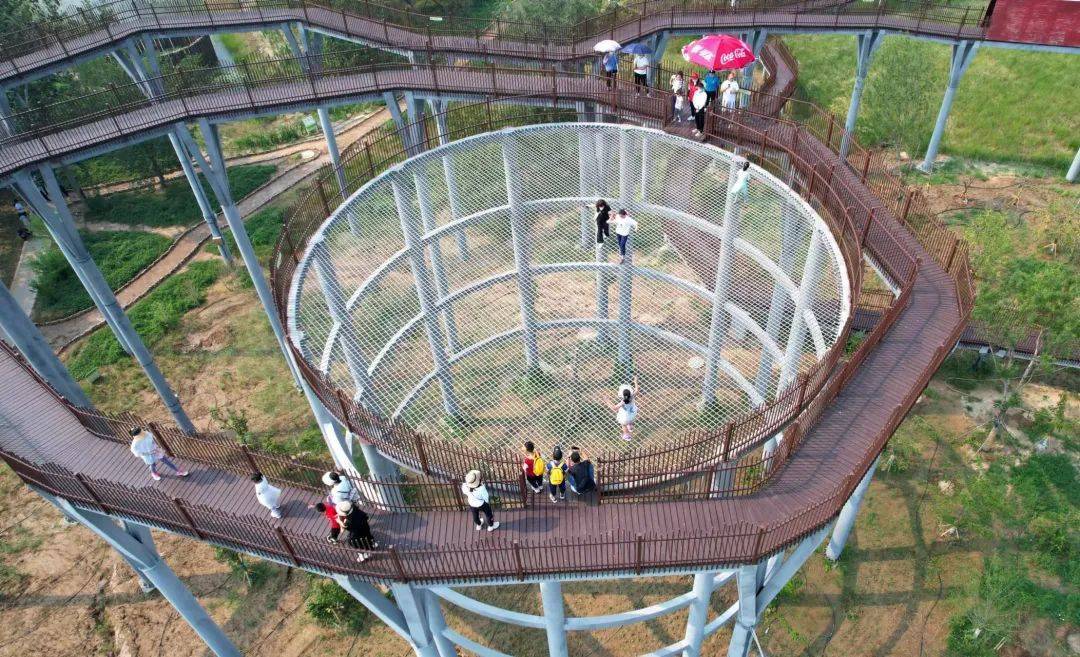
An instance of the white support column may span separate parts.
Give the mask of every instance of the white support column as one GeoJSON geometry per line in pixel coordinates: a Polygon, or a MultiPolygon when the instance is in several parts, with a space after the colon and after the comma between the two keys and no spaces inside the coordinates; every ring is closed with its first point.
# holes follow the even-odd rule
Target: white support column
{"type": "Polygon", "coordinates": [[[412,150],[409,155],[416,155],[425,150],[426,139],[425,116],[425,101],[409,90],[404,93],[404,99],[408,116],[408,129],[411,134],[412,150]]]}
{"type": "Polygon", "coordinates": [[[595,196],[593,182],[594,166],[592,159],[591,137],[585,129],[579,129],[578,134],[579,166],[579,196],[586,200],[580,212],[580,246],[586,253],[595,242],[595,224],[594,219],[595,213],[591,198],[595,196]]]}
{"type": "MultiPolygon", "coordinates": [[[[650,88],[654,88],[657,86],[655,78],[656,71],[659,64],[662,60],[668,44],[669,38],[669,32],[665,31],[659,35],[655,45],[652,57],[652,64],[647,75],[647,81],[650,88]]],[[[661,81],[662,84],[666,84],[666,81],[661,81]]]]}
{"type": "Polygon", "coordinates": [[[509,209],[511,232],[519,293],[520,308],[522,320],[526,367],[530,370],[539,366],[538,342],[536,330],[535,299],[534,283],[531,272],[528,227],[525,222],[518,164],[518,145],[514,136],[503,136],[502,145],[505,180],[509,209]]]}
{"type": "Polygon", "coordinates": [[[91,402],[77,382],[73,379],[67,369],[55,354],[45,338],[37,327],[23,311],[6,286],[0,280],[0,330],[28,361],[37,373],[51,385],[58,393],[77,406],[90,406],[91,402]]]}
{"type": "MultiPolygon", "coordinates": [[[[424,175],[414,173],[413,178],[416,189],[421,220],[424,232],[428,234],[436,230],[436,220],[427,179],[424,175]]],[[[431,267],[437,294],[437,303],[442,303],[449,294],[449,283],[445,268],[445,264],[439,239],[433,239],[429,244],[431,255],[431,267]]],[[[460,349],[454,314],[450,303],[443,305],[439,313],[442,319],[446,340],[446,348],[449,354],[456,354],[460,349]]]]}
{"type": "Polygon", "coordinates": [[[756,565],[740,566],[737,576],[737,584],[739,600],[739,608],[736,616],[728,651],[728,657],[747,657],[752,641],[752,634],[757,623],[757,582],[756,575],[757,569],[756,565]]]}
{"type": "Polygon", "coordinates": [[[196,174],[192,165],[191,158],[175,130],[168,133],[168,137],[179,160],[184,174],[195,197],[201,213],[211,233],[212,240],[217,246],[220,254],[227,265],[232,266],[235,262],[218,224],[217,215],[214,211],[203,187],[196,174]]]}
{"type": "Polygon", "coordinates": [[[689,608],[685,636],[686,648],[684,652],[684,657],[699,657],[704,636],[704,628],[708,621],[709,607],[714,589],[716,572],[699,572],[694,575],[693,593],[694,599],[689,608]]]}
{"type": "Polygon", "coordinates": [[[152,356],[121,307],[113,292],[83,243],[52,169],[47,165],[40,165],[38,169],[52,202],[51,207],[37,187],[24,171],[15,175],[15,186],[19,192],[41,217],[72,268],[77,274],[119,341],[138,362],[180,429],[186,433],[192,433],[195,429],[175,394],[157,366],[152,356]]]}
{"type": "MultiPolygon", "coordinates": [[[[764,29],[756,29],[743,33],[743,41],[751,47],[752,52],[755,57],[755,61],[744,68],[741,86],[744,90],[749,91],[753,86],[753,73],[768,35],[768,31],[764,29]]],[[[742,103],[744,107],[748,105],[749,101],[749,94],[742,95],[742,103]]]]}
{"type": "Polygon", "coordinates": [[[378,589],[374,586],[357,578],[343,575],[334,575],[333,578],[342,588],[363,605],[396,633],[411,644],[412,641],[405,617],[400,608],[392,602],[378,589]]]}
{"type": "Polygon", "coordinates": [[[392,584],[391,587],[395,601],[403,616],[408,629],[411,644],[418,657],[440,657],[430,632],[422,598],[426,594],[423,590],[407,584],[392,584]]]}
{"type": "Polygon", "coordinates": [[[951,64],[947,88],[939,112],[924,160],[918,168],[922,171],[929,173],[933,169],[952,104],[960,81],[966,71],[978,49],[980,43],[976,41],[962,41],[952,46],[951,64]]]}
{"type": "Polygon", "coordinates": [[[401,111],[399,103],[393,92],[384,92],[383,95],[385,105],[390,112],[395,125],[403,141],[403,145],[407,153],[412,154],[414,148],[409,131],[405,129],[407,125],[401,111]]]}
{"type": "Polygon", "coordinates": [[[649,190],[649,183],[653,178],[652,171],[650,167],[651,159],[652,140],[649,133],[642,133],[642,148],[640,172],[640,188],[639,193],[643,202],[647,202],[649,190]]]}
{"type": "Polygon", "coordinates": [[[406,194],[402,188],[403,176],[399,174],[390,179],[397,212],[410,262],[414,283],[435,368],[442,395],[444,411],[451,416],[460,415],[460,408],[454,391],[450,367],[445,348],[446,342],[440,326],[436,306],[436,291],[425,262],[424,251],[412,209],[411,194],[406,194]]]}
{"type": "MultiPolygon", "coordinates": [[[[790,272],[795,262],[798,248],[798,237],[799,217],[797,208],[790,202],[784,201],[781,207],[781,243],[778,264],[779,268],[786,273],[790,272]]],[[[785,287],[777,281],[774,283],[765,330],[768,336],[778,343],[789,295],[785,287]]],[[[775,359],[774,353],[763,345],[754,384],[758,394],[765,398],[769,397],[768,392],[773,380],[773,370],[775,359]]]]}
{"type": "Polygon", "coordinates": [[[871,465],[867,472],[856,487],[851,496],[843,506],[837,520],[830,540],[826,550],[827,558],[836,562],[840,557],[852,530],[864,497],[880,460],[880,454],[871,465]]]}
{"type": "Polygon", "coordinates": [[[152,544],[145,544],[136,536],[121,529],[111,517],[97,512],[77,508],[62,498],[58,498],[39,490],[40,494],[48,501],[56,506],[67,516],[75,519],[107,543],[153,585],[200,637],[217,657],[241,657],[241,653],[232,643],[182,582],[161,558],[152,544]]]}
{"type": "Polygon", "coordinates": [[[351,315],[346,306],[348,296],[343,290],[334,267],[331,255],[321,235],[312,243],[312,257],[318,273],[319,284],[331,316],[339,328],[337,335],[354,385],[353,399],[359,401],[376,413],[380,412],[377,401],[372,393],[372,386],[368,374],[368,364],[360,348],[360,341],[351,315]]]}
{"type": "Polygon", "coordinates": [[[15,134],[15,127],[11,118],[14,114],[7,93],[8,89],[4,86],[0,84],[0,135],[5,135],[10,136],[15,134]]]}
{"type": "MultiPolygon", "coordinates": [[[[627,252],[619,271],[619,308],[617,328],[617,359],[621,367],[629,368],[631,364],[630,333],[632,301],[633,263],[634,258],[633,245],[633,235],[627,244],[627,252]]],[[[619,132],[619,176],[620,204],[622,209],[632,208],[635,199],[634,180],[631,169],[631,152],[632,148],[629,130],[624,129],[619,132]]]]}
{"type": "Polygon", "coordinates": [[[1072,183],[1077,181],[1078,177],[1080,177],[1080,148],[1078,148],[1077,152],[1066,175],[1066,181],[1072,183]]]}
{"type": "Polygon", "coordinates": [[[880,45],[883,37],[882,33],[876,30],[873,30],[857,35],[857,48],[856,75],[851,99],[845,123],[845,132],[842,138],[839,153],[842,160],[847,156],[856,124],[861,98],[872,57],[880,45]]]}
{"type": "Polygon", "coordinates": [[[568,657],[566,621],[565,616],[565,609],[561,586],[561,582],[557,580],[548,580],[539,582],[548,647],[549,657],[568,657]]]}
{"type": "Polygon", "coordinates": [[[328,110],[324,105],[317,108],[317,114],[331,160],[340,195],[343,200],[347,199],[349,193],[345,171],[342,165],[339,151],[333,127],[328,110]]]}
{"type": "MultiPolygon", "coordinates": [[[[453,169],[453,155],[447,150],[441,158],[447,192],[450,215],[450,221],[455,221],[462,216],[460,206],[456,175],[453,169]]],[[[446,101],[430,100],[431,109],[435,119],[438,132],[440,147],[450,143],[450,132],[447,115],[448,105],[446,101]]],[[[459,259],[463,262],[468,260],[469,253],[467,239],[466,230],[463,226],[455,235],[459,259]]]]}
{"type": "MultiPolygon", "coordinates": [[[[603,166],[609,161],[605,156],[606,144],[603,131],[590,131],[585,133],[591,137],[592,147],[589,151],[593,190],[597,197],[603,197],[607,196],[602,188],[604,181],[601,173],[607,169],[603,166]]],[[[596,315],[599,320],[607,320],[609,316],[609,291],[610,283],[609,276],[604,269],[598,268],[596,272],[596,315]]],[[[608,264],[608,253],[609,243],[596,243],[594,247],[594,258],[597,263],[608,264]]],[[[604,323],[597,326],[597,339],[600,344],[607,344],[611,339],[611,328],[604,323]]],[[[616,239],[613,232],[608,238],[608,242],[616,239]]]]}
{"type": "MultiPolygon", "coordinates": [[[[124,531],[133,538],[147,548],[148,551],[160,557],[150,531],[147,527],[125,520],[121,520],[119,524],[124,531]]],[[[121,555],[136,574],[139,580],[141,590],[145,593],[149,593],[155,589],[153,582],[147,578],[140,568],[138,563],[130,559],[127,554],[120,552],[121,555]]]]}
{"type": "Polygon", "coordinates": [[[439,657],[457,657],[457,652],[453,643],[444,635],[447,625],[438,596],[429,590],[423,588],[422,592],[424,603],[424,609],[427,619],[430,632],[439,657]]]}
{"type": "Polygon", "coordinates": [[[778,394],[795,380],[802,353],[802,347],[806,338],[807,324],[805,318],[805,313],[812,310],[814,303],[814,294],[827,258],[827,248],[821,235],[821,229],[815,225],[812,233],[795,301],[795,306],[785,351],[785,355],[777,386],[778,394]]]}
{"type": "Polygon", "coordinates": [[[714,402],[722,352],[730,322],[730,317],[724,307],[728,299],[729,286],[731,282],[734,253],[734,240],[739,229],[741,200],[731,191],[740,170],[734,159],[730,165],[724,212],[721,226],[720,242],[713,291],[714,296],[711,314],[708,350],[701,402],[703,408],[707,408],[714,402]]]}

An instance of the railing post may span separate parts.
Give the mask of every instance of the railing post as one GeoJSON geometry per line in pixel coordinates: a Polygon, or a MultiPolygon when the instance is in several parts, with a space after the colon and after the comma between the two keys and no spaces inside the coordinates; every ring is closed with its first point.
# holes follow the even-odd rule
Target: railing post
{"type": "Polygon", "coordinates": [[[871,159],[870,150],[864,150],[865,160],[861,171],[860,182],[865,185],[868,174],[869,167],[871,159]]]}
{"type": "Polygon", "coordinates": [[[418,460],[419,459],[422,472],[426,475],[430,474],[428,461],[424,447],[423,448],[423,443],[419,434],[414,434],[414,441],[416,448],[418,460]]]}
{"type": "Polygon", "coordinates": [[[859,240],[860,248],[864,247],[866,242],[871,225],[875,217],[876,208],[871,208],[870,210],[859,240]]]}
{"type": "Polygon", "coordinates": [[[906,195],[901,213],[899,219],[902,224],[906,224],[911,205],[915,191],[914,189],[909,189],[906,195]]]}
{"type": "Polygon", "coordinates": [[[829,116],[829,124],[827,136],[826,141],[826,146],[832,151],[832,138],[834,130],[835,124],[835,119],[834,115],[830,111],[829,116]]]}
{"type": "Polygon", "coordinates": [[[259,469],[246,445],[240,443],[240,450],[252,472],[258,472],[259,469]]]}
{"type": "Polygon", "coordinates": [[[83,475],[77,472],[74,477],[79,484],[88,494],[91,500],[106,513],[111,513],[110,507],[104,504],[104,503],[97,494],[90,486],[83,475]]]}
{"type": "Polygon", "coordinates": [[[348,405],[346,401],[344,393],[340,389],[336,389],[336,393],[342,413],[342,418],[349,432],[360,437],[360,434],[355,429],[352,423],[352,420],[348,405]]]}
{"type": "Polygon", "coordinates": [[[398,580],[402,582],[409,582],[397,551],[395,547],[391,545],[388,549],[389,554],[397,576],[398,580]]]}
{"type": "Polygon", "coordinates": [[[316,188],[325,216],[329,217],[331,213],[329,207],[321,176],[316,179],[316,188]]]}
{"type": "Polygon", "coordinates": [[[274,529],[276,535],[279,541],[292,562],[295,566],[300,566],[300,562],[293,548],[287,539],[282,528],[277,525],[274,529]]]}
{"type": "Polygon", "coordinates": [[[642,570],[642,566],[644,549],[644,539],[641,533],[636,535],[635,544],[635,573],[640,574],[642,570]]]}
{"type": "Polygon", "coordinates": [[[722,454],[722,461],[728,461],[730,453],[730,448],[735,426],[733,422],[729,422],[724,429],[725,433],[723,441],[722,454]]]}
{"type": "Polygon", "coordinates": [[[954,237],[954,240],[949,251],[944,263],[944,269],[946,273],[950,272],[956,252],[957,252],[960,239],[954,237]]]}
{"type": "Polygon", "coordinates": [[[181,500],[177,497],[173,497],[172,502],[175,508],[185,521],[193,533],[201,540],[205,540],[206,536],[199,530],[189,512],[184,508],[181,500]]]}
{"type": "Polygon", "coordinates": [[[512,547],[516,570],[517,577],[519,581],[524,581],[525,575],[520,549],[520,545],[518,540],[514,540],[512,543],[512,547]]]}
{"type": "Polygon", "coordinates": [[[154,435],[156,440],[166,454],[171,458],[175,458],[175,453],[171,446],[164,436],[164,432],[158,423],[150,422],[148,426],[150,430],[154,435]]]}

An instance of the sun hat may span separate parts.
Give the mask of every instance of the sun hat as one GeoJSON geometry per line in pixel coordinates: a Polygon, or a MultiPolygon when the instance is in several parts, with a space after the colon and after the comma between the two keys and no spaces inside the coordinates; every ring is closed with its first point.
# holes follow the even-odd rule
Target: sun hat
{"type": "Polygon", "coordinates": [[[335,507],[336,511],[341,514],[348,514],[353,508],[353,503],[350,501],[343,501],[336,504],[335,507]]]}
{"type": "Polygon", "coordinates": [[[480,472],[477,470],[472,470],[467,473],[465,479],[465,484],[474,489],[480,485],[480,472]]]}
{"type": "Polygon", "coordinates": [[[336,473],[329,471],[322,476],[322,483],[327,486],[335,486],[338,482],[331,477],[336,473]]]}

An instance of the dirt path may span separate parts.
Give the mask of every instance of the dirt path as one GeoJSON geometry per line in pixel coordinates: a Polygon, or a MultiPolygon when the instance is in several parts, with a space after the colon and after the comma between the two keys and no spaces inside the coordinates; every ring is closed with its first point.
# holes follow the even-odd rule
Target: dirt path
{"type": "MultiPolygon", "coordinates": [[[[117,297],[122,307],[126,309],[151,291],[166,278],[178,270],[197,254],[210,237],[209,229],[204,222],[190,228],[153,264],[117,291],[117,297]]],[[[238,209],[245,220],[278,196],[297,186],[330,160],[326,152],[320,151],[319,156],[306,161],[286,171],[238,202],[238,209]]],[[[95,307],[68,318],[40,326],[51,345],[61,353],[75,341],[89,333],[104,323],[102,315],[95,307]]],[[[390,118],[390,112],[384,108],[336,136],[341,149],[377,128],[390,118]]],[[[310,143],[285,147],[275,154],[277,158],[312,148],[310,143]]],[[[271,159],[268,153],[259,156],[271,159]]],[[[224,220],[220,217],[219,222],[224,226],[224,220]]]]}

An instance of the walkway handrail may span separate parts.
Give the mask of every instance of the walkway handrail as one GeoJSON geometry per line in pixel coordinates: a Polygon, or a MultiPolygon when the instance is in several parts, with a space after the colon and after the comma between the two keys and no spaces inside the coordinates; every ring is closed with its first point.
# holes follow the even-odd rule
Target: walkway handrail
{"type": "Polygon", "coordinates": [[[570,25],[514,22],[501,19],[477,19],[423,14],[368,1],[351,13],[320,0],[115,0],[89,8],[79,7],[8,33],[0,49],[0,62],[6,62],[16,74],[27,70],[15,60],[40,51],[58,47],[63,58],[85,49],[118,42],[135,34],[181,28],[280,23],[295,21],[335,28],[391,46],[399,46],[408,37],[413,37],[415,51],[427,50],[480,53],[483,45],[491,55],[545,59],[551,61],[590,56],[591,41],[617,37],[623,42],[635,41],[660,30],[752,26],[877,29],[883,28],[939,36],[981,39],[985,37],[984,9],[908,0],[869,3],[841,2],[834,0],[748,0],[733,4],[706,0],[639,0],[570,25]]]}

